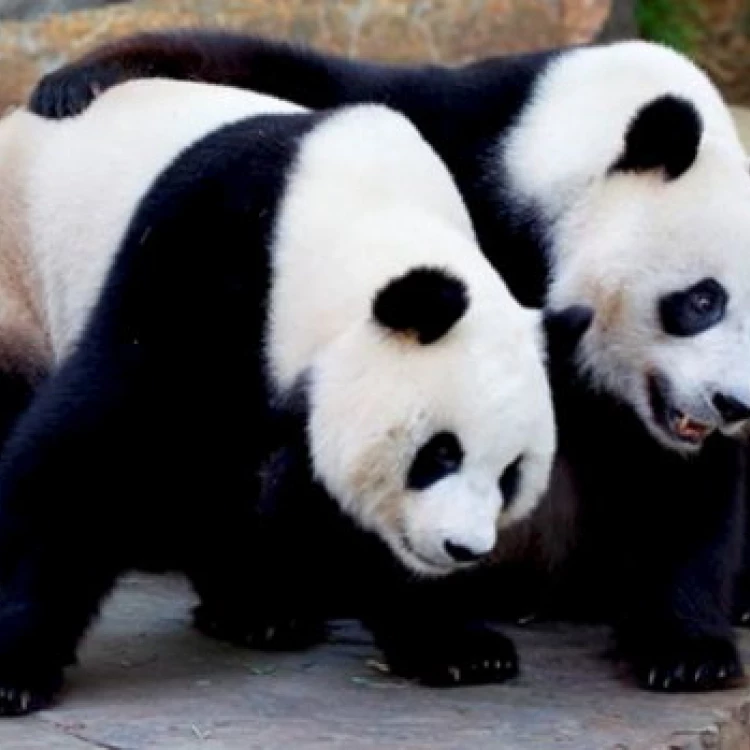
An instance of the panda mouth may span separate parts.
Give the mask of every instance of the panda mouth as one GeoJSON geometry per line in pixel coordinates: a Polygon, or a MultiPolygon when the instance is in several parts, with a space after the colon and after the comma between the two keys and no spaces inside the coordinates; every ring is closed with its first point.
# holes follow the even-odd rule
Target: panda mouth
{"type": "Polygon", "coordinates": [[[648,388],[651,408],[655,423],[672,439],[683,444],[691,446],[698,446],[714,431],[714,426],[697,420],[673,405],[672,389],[667,378],[662,375],[653,374],[648,376],[648,388]]]}
{"type": "Polygon", "coordinates": [[[447,575],[455,571],[458,566],[450,563],[442,563],[431,559],[423,555],[416,550],[406,535],[402,534],[400,538],[401,545],[403,549],[411,559],[415,561],[416,565],[412,564],[411,567],[418,568],[420,572],[435,575],[447,575]]]}
{"type": "Polygon", "coordinates": [[[672,433],[681,440],[694,444],[700,444],[712,431],[712,427],[693,419],[677,409],[670,409],[670,428],[672,433]]]}

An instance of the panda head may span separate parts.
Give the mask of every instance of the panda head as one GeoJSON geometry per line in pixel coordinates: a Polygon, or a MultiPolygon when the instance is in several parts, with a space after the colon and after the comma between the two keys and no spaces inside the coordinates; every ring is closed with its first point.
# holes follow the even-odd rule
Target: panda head
{"type": "Polygon", "coordinates": [[[620,140],[619,151],[599,175],[594,175],[560,215],[555,227],[554,280],[549,296],[556,306],[576,300],[596,309],[595,321],[582,341],[580,366],[595,386],[605,390],[631,406],[654,437],[666,447],[688,453],[697,450],[714,431],[735,435],[750,416],[750,175],[744,154],[734,139],[704,124],[704,112],[712,125],[712,107],[700,110],[690,98],[665,93],[645,103],[634,112],[620,140]]]}
{"type": "Polygon", "coordinates": [[[447,268],[417,266],[386,282],[374,295],[367,319],[355,321],[318,358],[310,376],[308,437],[317,478],[357,524],[379,536],[407,568],[422,575],[444,575],[482,560],[494,549],[498,529],[529,514],[547,486],[555,444],[553,409],[542,356],[539,314],[518,306],[494,272],[481,275],[488,283],[472,285],[447,268]]]}

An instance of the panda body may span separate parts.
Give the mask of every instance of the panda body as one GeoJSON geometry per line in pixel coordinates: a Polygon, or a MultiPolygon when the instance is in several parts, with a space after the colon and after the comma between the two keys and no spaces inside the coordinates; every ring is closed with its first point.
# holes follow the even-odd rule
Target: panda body
{"type": "MultiPolygon", "coordinates": [[[[522,568],[560,563],[571,588],[542,576],[541,592],[557,590],[559,603],[575,610],[601,603],[616,624],[619,643],[643,686],[658,690],[708,689],[730,685],[741,669],[732,634],[730,612],[741,547],[744,454],[736,439],[749,417],[750,273],[748,254],[750,181],[746,159],[727,109],[709,78],[685,57],[658,45],[634,41],[487,59],[459,67],[382,65],[322,54],[302,47],[235,34],[204,31],[143,34],[108,44],[43,80],[31,98],[31,108],[49,117],[64,117],[86,107],[96,90],[127,79],[161,74],[223,83],[270,93],[315,109],[352,102],[384,102],[407,115],[446,163],[464,197],[483,251],[522,304],[551,307],[585,303],[595,309],[594,322],[582,340],[575,365],[553,377],[560,432],[558,459],[571,481],[553,484],[542,509],[501,555],[515,549],[522,568]]],[[[524,597],[535,598],[524,576],[518,586],[524,597]]]]}
{"type": "Polygon", "coordinates": [[[467,211],[446,168],[406,118],[379,105],[360,105],[318,114],[255,94],[201,84],[154,80],[132,82],[111,90],[80,117],[56,123],[19,110],[0,124],[0,159],[15,157],[14,171],[3,176],[6,195],[23,196],[22,209],[2,237],[25,257],[33,300],[48,341],[48,377],[10,433],[0,463],[0,659],[1,713],[23,713],[49,702],[99,601],[128,568],[185,571],[201,599],[195,622],[214,636],[269,647],[305,645],[320,636],[334,588],[348,599],[402,673],[433,682],[503,680],[517,670],[513,644],[493,630],[469,627],[468,618],[449,616],[412,577],[439,578],[471,567],[493,550],[498,530],[527,516],[545,489],[554,453],[555,430],[540,314],[520,307],[479,250],[467,211]],[[359,570],[356,585],[339,574],[342,554],[359,570]]]}

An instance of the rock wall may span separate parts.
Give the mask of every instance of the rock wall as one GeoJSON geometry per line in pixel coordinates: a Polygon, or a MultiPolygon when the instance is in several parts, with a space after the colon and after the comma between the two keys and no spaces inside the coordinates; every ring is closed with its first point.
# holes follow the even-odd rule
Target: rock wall
{"type": "Polygon", "coordinates": [[[42,17],[51,13],[59,13],[86,8],[105,6],[117,2],[124,2],[128,0],[0,0],[0,20],[11,19],[29,19],[42,17]]]}
{"type": "MultiPolygon", "coordinates": [[[[325,49],[351,55],[391,61],[431,60],[452,63],[496,53],[506,53],[591,40],[602,25],[609,11],[610,0],[139,0],[104,8],[48,15],[33,21],[0,21],[0,112],[22,101],[35,81],[42,74],[98,44],[140,30],[181,26],[212,25],[304,41],[325,49]]],[[[88,0],[46,0],[51,2],[84,2],[88,0]]],[[[24,2],[20,0],[0,0],[0,4],[24,2]]]]}

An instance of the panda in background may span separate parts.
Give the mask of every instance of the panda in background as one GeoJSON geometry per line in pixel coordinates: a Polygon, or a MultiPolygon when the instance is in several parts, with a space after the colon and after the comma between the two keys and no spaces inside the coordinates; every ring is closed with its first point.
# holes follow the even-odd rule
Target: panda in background
{"type": "MultiPolygon", "coordinates": [[[[327,603],[348,599],[377,639],[393,671],[435,685],[502,681],[517,673],[516,649],[506,637],[449,607],[428,581],[469,569],[491,554],[498,530],[527,516],[547,487],[556,442],[541,314],[519,306],[478,248],[469,216],[447,170],[405,117],[376,104],[312,114],[264,96],[211,85],[154,80],[129,83],[105,93],[83,116],[56,123],[19,110],[0,123],[0,194],[14,203],[0,204],[2,249],[27,268],[28,303],[48,341],[47,365],[53,371],[11,433],[0,461],[0,714],[20,714],[49,704],[97,607],[125,569],[184,570],[200,597],[195,624],[216,637],[266,648],[297,648],[321,638],[327,603]]],[[[576,307],[545,318],[551,367],[570,353],[592,316],[576,307]]]]}
{"type": "Polygon", "coordinates": [[[80,112],[100,91],[129,78],[159,76],[219,82],[273,94],[315,109],[351,102],[382,102],[406,114],[445,161],[467,203],[482,249],[522,304],[558,306],[581,301],[595,308],[594,323],[584,337],[573,373],[562,371],[554,382],[560,445],[551,493],[528,527],[502,547],[527,574],[516,588],[528,600],[538,569],[560,604],[575,612],[595,604],[615,624],[619,647],[643,687],[659,690],[701,690],[731,686],[742,670],[731,625],[731,606],[741,558],[744,452],[736,437],[750,415],[750,183],[746,159],[725,104],[707,77],[686,58],[661,46],[639,42],[575,48],[485,60],[459,67],[383,65],[322,54],[302,47],[240,35],[205,30],[143,34],[109,44],[43,79],[31,97],[32,110],[55,119],[80,112]],[[551,566],[559,573],[550,583],[545,571],[551,566]]]}

